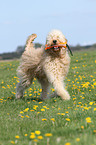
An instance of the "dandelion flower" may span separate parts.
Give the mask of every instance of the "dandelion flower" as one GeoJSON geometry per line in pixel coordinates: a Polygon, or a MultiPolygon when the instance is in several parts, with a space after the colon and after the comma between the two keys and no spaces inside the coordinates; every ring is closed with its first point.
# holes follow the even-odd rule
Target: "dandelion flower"
{"type": "Polygon", "coordinates": [[[30,118],[28,117],[30,116],[26,115],[27,118],[30,118]]]}
{"type": "Polygon", "coordinates": [[[46,121],[48,119],[44,118],[43,117],[42,121],[46,121]]]}
{"type": "Polygon", "coordinates": [[[26,112],[30,109],[28,108],[27,108],[23,111],[26,112]]]}
{"type": "Polygon", "coordinates": [[[17,139],[21,138],[17,135],[14,137],[17,139]]]}
{"type": "Polygon", "coordinates": [[[31,134],[30,137],[30,139],[34,139],[35,138],[35,134],[31,134]]]}
{"type": "Polygon", "coordinates": [[[76,141],[79,142],[80,140],[80,138],[76,138],[76,141]]]}
{"type": "Polygon", "coordinates": [[[93,105],[94,102],[90,102],[89,105],[93,105]]]}
{"type": "Polygon", "coordinates": [[[35,134],[40,135],[41,132],[39,131],[35,131],[35,134]]]}
{"type": "Polygon", "coordinates": [[[86,120],[87,123],[91,123],[92,122],[90,117],[87,117],[86,120]]]}
{"type": "Polygon", "coordinates": [[[46,133],[45,136],[48,137],[52,136],[52,133],[46,133]]]}
{"type": "Polygon", "coordinates": [[[43,139],[43,137],[41,136],[36,137],[39,139],[43,139]]]}
{"type": "Polygon", "coordinates": [[[35,142],[38,142],[38,140],[36,139],[32,140],[35,142]]]}
{"type": "Polygon", "coordinates": [[[70,121],[70,119],[68,118],[66,118],[66,121],[70,121]]]}
{"type": "Polygon", "coordinates": [[[41,111],[45,111],[45,109],[41,109],[41,111]]]}
{"type": "Polygon", "coordinates": [[[11,144],[15,144],[15,142],[13,141],[11,141],[11,144]]]}
{"type": "Polygon", "coordinates": [[[53,118],[50,119],[54,122],[55,122],[55,119],[53,118]]]}
{"type": "Polygon", "coordinates": [[[93,130],[94,133],[96,133],[96,130],[93,130]]]}
{"type": "Polygon", "coordinates": [[[20,111],[21,114],[25,112],[21,111],[20,111]]]}
{"type": "Polygon", "coordinates": [[[65,115],[65,113],[61,113],[61,115],[65,115]]]}
{"type": "Polygon", "coordinates": [[[84,126],[81,126],[82,129],[84,129],[84,126]]]}
{"type": "Polygon", "coordinates": [[[96,108],[94,108],[94,111],[96,111],[96,108]]]}

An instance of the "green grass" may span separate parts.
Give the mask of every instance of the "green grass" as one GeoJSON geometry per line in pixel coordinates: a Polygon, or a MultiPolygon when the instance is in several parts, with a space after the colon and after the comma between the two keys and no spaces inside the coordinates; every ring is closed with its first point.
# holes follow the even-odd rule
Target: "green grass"
{"type": "Polygon", "coordinates": [[[19,64],[19,61],[10,61],[0,62],[0,145],[10,145],[14,144],[21,145],[60,145],[96,145],[96,50],[92,51],[88,51],[74,52],[74,56],[71,59],[71,63],[69,72],[67,77],[65,81],[67,90],[68,90],[71,96],[71,101],[63,101],[59,98],[52,98],[48,100],[44,101],[40,101],[39,99],[41,91],[40,84],[35,80],[30,88],[25,91],[24,99],[15,100],[16,86],[18,79],[16,75],[16,70],[19,64]],[[48,137],[45,136],[46,133],[51,133],[52,136],[48,137]],[[40,135],[36,134],[35,131],[40,131],[40,135]],[[38,139],[38,136],[42,136],[42,140],[38,139]],[[41,120],[45,118],[45,121],[41,120]],[[35,133],[35,135],[31,132],[35,133]]]}

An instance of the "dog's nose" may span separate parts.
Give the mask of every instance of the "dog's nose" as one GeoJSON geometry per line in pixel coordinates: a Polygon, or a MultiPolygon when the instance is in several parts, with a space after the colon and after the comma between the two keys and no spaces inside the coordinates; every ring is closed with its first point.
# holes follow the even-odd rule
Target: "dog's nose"
{"type": "Polygon", "coordinates": [[[56,44],[57,40],[53,40],[53,43],[56,44]]]}

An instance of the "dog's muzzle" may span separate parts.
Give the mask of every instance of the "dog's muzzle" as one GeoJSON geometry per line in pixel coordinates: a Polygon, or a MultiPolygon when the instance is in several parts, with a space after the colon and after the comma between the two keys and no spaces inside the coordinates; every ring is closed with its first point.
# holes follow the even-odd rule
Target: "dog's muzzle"
{"type": "Polygon", "coordinates": [[[52,48],[55,50],[53,51],[59,51],[61,47],[62,48],[68,48],[68,50],[69,50],[71,55],[73,56],[73,54],[68,44],[66,42],[64,43],[60,43],[59,45],[55,45],[49,46],[46,44],[45,46],[45,50],[48,50],[52,48]]]}

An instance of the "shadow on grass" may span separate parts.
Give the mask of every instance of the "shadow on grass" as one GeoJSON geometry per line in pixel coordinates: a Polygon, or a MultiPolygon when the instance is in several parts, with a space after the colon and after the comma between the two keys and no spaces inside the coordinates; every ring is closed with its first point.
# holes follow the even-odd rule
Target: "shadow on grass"
{"type": "Polygon", "coordinates": [[[27,98],[29,97],[25,98],[25,97],[18,99],[14,98],[16,97],[14,96],[10,98],[8,96],[7,100],[11,100],[11,101],[15,100],[16,101],[20,100],[27,101],[35,101],[39,102],[44,101],[42,99],[38,98],[29,98],[31,97],[27,98]]]}
{"type": "Polygon", "coordinates": [[[18,99],[17,100],[14,94],[13,96],[9,97],[7,97],[7,100],[12,101],[22,101],[26,102],[26,101],[39,102],[45,102],[50,100],[51,102],[55,102],[55,101],[57,98],[61,100],[63,100],[58,96],[59,97],[55,96],[57,97],[51,97],[47,99],[43,100],[40,98],[34,97],[36,98],[32,97],[25,97],[18,99]]]}

